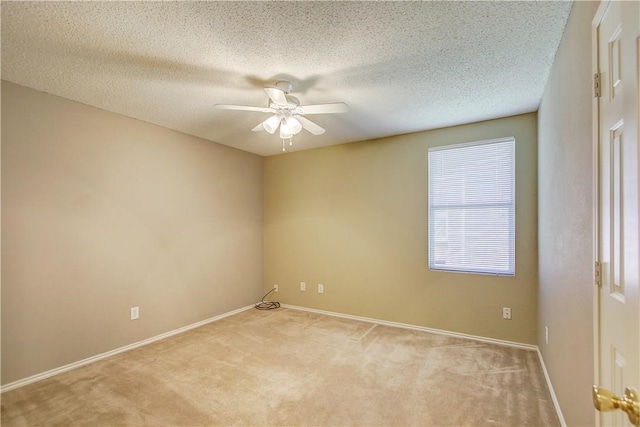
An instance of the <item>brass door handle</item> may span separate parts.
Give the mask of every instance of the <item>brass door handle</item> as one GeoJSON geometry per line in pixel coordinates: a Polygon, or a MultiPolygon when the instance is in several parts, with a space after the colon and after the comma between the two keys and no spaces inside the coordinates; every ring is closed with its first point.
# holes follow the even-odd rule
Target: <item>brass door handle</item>
{"type": "Polygon", "coordinates": [[[610,411],[617,409],[622,409],[628,416],[631,423],[636,426],[640,426],[640,405],[638,401],[638,395],[636,391],[630,388],[625,388],[624,394],[621,396],[616,396],[611,392],[596,385],[594,385],[592,390],[593,402],[596,409],[603,412],[610,411]]]}

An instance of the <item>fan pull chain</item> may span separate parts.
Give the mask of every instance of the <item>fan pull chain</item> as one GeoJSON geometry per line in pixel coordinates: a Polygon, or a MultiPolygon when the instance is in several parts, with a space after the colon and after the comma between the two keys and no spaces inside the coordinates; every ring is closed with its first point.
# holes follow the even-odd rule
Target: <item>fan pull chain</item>
{"type": "Polygon", "coordinates": [[[283,152],[286,151],[285,148],[285,144],[288,140],[290,146],[292,146],[292,137],[288,138],[282,138],[282,150],[283,152]]]}

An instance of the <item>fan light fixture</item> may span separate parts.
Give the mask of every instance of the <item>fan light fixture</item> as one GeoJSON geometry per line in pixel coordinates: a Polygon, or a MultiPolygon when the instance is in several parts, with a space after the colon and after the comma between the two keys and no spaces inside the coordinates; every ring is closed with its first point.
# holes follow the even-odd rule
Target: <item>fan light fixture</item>
{"type": "Polygon", "coordinates": [[[320,135],[324,133],[325,129],[303,116],[309,114],[340,113],[348,111],[348,106],[343,102],[301,106],[297,98],[288,95],[292,88],[292,83],[280,80],[275,87],[265,87],[264,89],[270,100],[268,107],[257,107],[221,104],[217,104],[216,108],[223,109],[272,113],[272,115],[251,130],[256,131],[264,130],[273,135],[279,127],[279,135],[282,140],[283,152],[287,141],[291,146],[293,136],[299,133],[303,128],[314,135],[320,135]]]}
{"type": "MultiPolygon", "coordinates": [[[[299,133],[302,129],[302,125],[296,118],[289,115],[288,117],[280,119],[280,131],[279,135],[282,140],[283,146],[283,151],[285,151],[285,143],[289,141],[289,145],[292,145],[292,140],[293,136],[299,133]]],[[[274,115],[270,119],[276,118],[278,116],[274,115]]]]}
{"type": "Polygon", "coordinates": [[[298,133],[302,130],[302,126],[301,124],[296,118],[291,116],[286,119],[285,120],[285,124],[291,132],[294,135],[298,133]]]}
{"type": "Polygon", "coordinates": [[[280,120],[281,121],[277,115],[274,115],[269,118],[262,123],[263,128],[268,132],[268,133],[273,134],[280,124],[280,120]]]}
{"type": "Polygon", "coordinates": [[[285,143],[289,141],[289,145],[292,145],[292,140],[293,134],[287,125],[284,119],[281,121],[280,128],[280,133],[279,135],[282,140],[282,151],[285,151],[285,143]]]}

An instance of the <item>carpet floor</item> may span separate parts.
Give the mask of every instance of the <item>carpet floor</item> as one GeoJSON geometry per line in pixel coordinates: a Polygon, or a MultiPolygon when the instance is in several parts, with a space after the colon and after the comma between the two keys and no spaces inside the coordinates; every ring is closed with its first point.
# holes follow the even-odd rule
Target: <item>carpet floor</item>
{"type": "Polygon", "coordinates": [[[515,348],[290,309],[281,308],[269,311],[248,310],[173,337],[4,393],[1,404],[1,426],[361,426],[557,426],[559,422],[535,351],[515,348]]]}

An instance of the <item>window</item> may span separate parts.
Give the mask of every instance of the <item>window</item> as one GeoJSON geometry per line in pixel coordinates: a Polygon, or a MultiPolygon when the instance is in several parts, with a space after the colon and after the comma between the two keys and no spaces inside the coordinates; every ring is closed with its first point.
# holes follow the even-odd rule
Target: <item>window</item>
{"type": "Polygon", "coordinates": [[[428,237],[429,269],[436,270],[505,275],[515,275],[515,138],[501,139],[431,148],[428,153],[428,237]]]}

